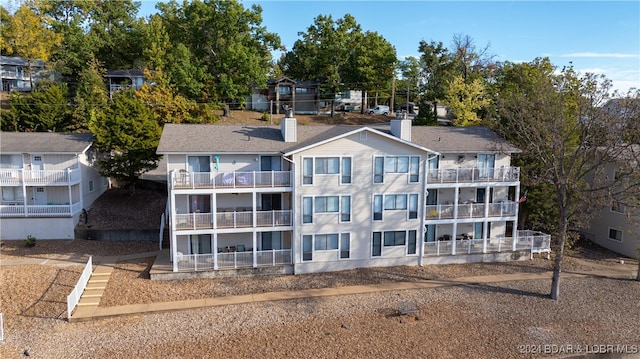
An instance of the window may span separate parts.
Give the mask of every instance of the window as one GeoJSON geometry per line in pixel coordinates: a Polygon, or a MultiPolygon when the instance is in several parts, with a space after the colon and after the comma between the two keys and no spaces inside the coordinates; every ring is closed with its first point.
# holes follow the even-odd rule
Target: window
{"type": "Polygon", "coordinates": [[[387,210],[406,210],[407,208],[407,195],[402,194],[400,195],[385,195],[385,205],[384,209],[387,210]]]}
{"type": "Polygon", "coordinates": [[[321,158],[315,158],[315,174],[338,174],[340,171],[340,161],[339,157],[329,157],[325,158],[319,157],[321,158]]]}
{"type": "Polygon", "coordinates": [[[188,170],[191,172],[210,172],[210,156],[188,156],[188,170]]]}
{"type": "Polygon", "coordinates": [[[261,250],[277,250],[282,249],[281,232],[261,232],[261,250]]]}
{"type": "Polygon", "coordinates": [[[415,230],[411,230],[409,231],[408,232],[408,239],[407,254],[416,254],[416,232],[415,230]]]}
{"type": "Polygon", "coordinates": [[[383,183],[385,173],[409,173],[409,182],[414,183],[419,182],[419,164],[420,156],[389,156],[385,157],[374,157],[374,183],[383,183]]]}
{"type": "Polygon", "coordinates": [[[276,156],[262,156],[260,157],[261,165],[261,171],[279,171],[282,169],[281,162],[281,158],[276,156]]]}
{"type": "Polygon", "coordinates": [[[383,196],[381,195],[374,195],[373,212],[373,220],[375,221],[379,221],[383,219],[382,213],[383,209],[382,204],[383,200],[383,196]]]}
{"type": "Polygon", "coordinates": [[[339,196],[319,196],[314,198],[315,204],[314,208],[316,213],[330,213],[339,211],[339,196]]]}
{"type": "Polygon", "coordinates": [[[303,261],[311,261],[313,258],[313,250],[312,252],[313,246],[312,247],[313,242],[313,237],[310,235],[303,235],[303,261]]]}
{"type": "Polygon", "coordinates": [[[351,219],[351,205],[350,196],[342,196],[341,199],[341,210],[340,208],[341,216],[340,221],[343,222],[349,222],[351,219]]]}
{"type": "Polygon", "coordinates": [[[619,201],[615,200],[612,203],[611,211],[624,214],[626,213],[626,205],[619,201]]]}
{"type": "Polygon", "coordinates": [[[375,157],[374,160],[374,183],[383,183],[384,175],[384,158],[382,157],[375,157]]]}
{"type": "Polygon", "coordinates": [[[380,232],[373,232],[372,254],[372,256],[376,257],[377,256],[381,256],[381,247],[382,249],[381,243],[382,233],[380,232]]]}
{"type": "Polygon", "coordinates": [[[202,234],[204,235],[190,235],[190,246],[191,254],[211,254],[212,252],[211,239],[211,235],[202,234]]]}
{"type": "Polygon", "coordinates": [[[314,248],[318,251],[321,250],[338,250],[338,234],[318,234],[314,236],[315,242],[314,248]]]}
{"type": "Polygon", "coordinates": [[[313,221],[313,198],[311,197],[303,197],[303,223],[312,223],[313,221]]]}
{"type": "Polygon", "coordinates": [[[491,176],[495,165],[495,154],[479,154],[477,160],[478,161],[479,175],[480,178],[487,178],[491,176]]]}
{"type": "Polygon", "coordinates": [[[297,87],[295,91],[296,91],[297,94],[314,94],[315,92],[315,88],[305,88],[303,87],[299,88],[297,87]]]}
{"type": "Polygon", "coordinates": [[[287,86],[279,86],[278,89],[279,94],[282,95],[291,95],[292,92],[291,87],[287,86]]]}
{"type": "Polygon", "coordinates": [[[419,157],[415,156],[412,156],[410,160],[409,177],[409,182],[414,183],[419,182],[419,157]]]}
{"type": "Polygon", "coordinates": [[[343,157],[345,158],[342,158],[341,177],[341,183],[344,184],[350,184],[351,182],[351,158],[347,157],[343,157]]]}
{"type": "Polygon", "coordinates": [[[408,218],[411,219],[417,219],[418,217],[418,195],[416,194],[410,194],[409,197],[409,214],[408,218]]]}
{"type": "Polygon", "coordinates": [[[341,234],[340,253],[340,259],[346,259],[350,258],[350,234],[348,233],[343,233],[341,234]]]}
{"type": "Polygon", "coordinates": [[[88,181],[89,192],[93,192],[94,190],[94,179],[93,181],[92,179],[88,181]]]}
{"type": "Polygon", "coordinates": [[[621,242],[623,242],[623,235],[622,231],[613,228],[609,228],[609,239],[621,242]]]}
{"type": "Polygon", "coordinates": [[[384,232],[384,246],[398,246],[405,245],[406,241],[406,232],[404,231],[388,231],[384,232]]]}
{"type": "Polygon", "coordinates": [[[304,158],[303,161],[303,184],[313,184],[313,159],[311,158],[304,158]]]}

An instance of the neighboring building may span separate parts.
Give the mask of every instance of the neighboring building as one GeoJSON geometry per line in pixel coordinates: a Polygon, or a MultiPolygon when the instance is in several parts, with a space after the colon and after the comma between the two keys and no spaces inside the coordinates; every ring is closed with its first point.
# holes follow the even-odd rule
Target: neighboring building
{"type": "Polygon", "coordinates": [[[318,82],[312,81],[297,81],[285,76],[267,81],[268,89],[267,100],[271,102],[272,106],[272,113],[277,114],[282,114],[286,112],[285,108],[291,108],[294,114],[318,114],[319,98],[319,86],[318,82]]]}
{"type": "Polygon", "coordinates": [[[510,166],[510,154],[520,151],[484,127],[411,127],[411,120],[392,120],[390,124],[371,126],[299,126],[294,118],[284,118],[280,126],[257,127],[233,125],[166,124],[157,151],[167,161],[170,248],[174,271],[202,272],[196,275],[216,275],[218,269],[236,269],[298,274],[368,267],[460,262],[511,260],[530,255],[532,247],[548,250],[550,236],[539,233],[517,230],[519,184],[519,169],[510,166]]]}
{"type": "Polygon", "coordinates": [[[25,239],[29,234],[39,239],[73,239],[75,227],[84,208],[88,208],[109,186],[108,179],[100,176],[94,165],[95,160],[92,145],[93,138],[91,134],[65,133],[34,133],[0,132],[0,190],[2,197],[0,203],[0,235],[2,239],[25,239]]]}
{"type": "MultiPolygon", "coordinates": [[[[346,90],[338,95],[334,103],[334,109],[337,111],[349,112],[352,111],[360,111],[362,107],[363,98],[362,97],[362,91],[358,90],[346,90]]],[[[365,94],[365,104],[367,103],[366,98],[366,91],[365,94]]]]}
{"type": "Polygon", "coordinates": [[[108,70],[105,76],[109,82],[109,93],[111,97],[115,92],[117,92],[130,89],[139,90],[144,83],[144,70],[126,69],[124,70],[108,70]]]}
{"type": "Polygon", "coordinates": [[[20,57],[0,56],[0,76],[2,84],[2,91],[9,92],[13,90],[22,91],[31,91],[31,85],[37,82],[44,67],[44,62],[39,60],[35,60],[31,62],[30,66],[28,61],[20,57]],[[29,66],[31,69],[31,75],[29,72],[29,66]]]}
{"type": "MultiPolygon", "coordinates": [[[[623,197],[612,202],[611,206],[601,211],[598,217],[597,217],[590,222],[590,227],[582,231],[582,234],[591,241],[603,247],[626,256],[634,258],[639,258],[638,248],[640,248],[640,209],[636,205],[629,205],[623,197]]],[[[614,179],[617,168],[615,164],[608,165],[607,175],[614,179]]],[[[640,153],[640,146],[635,146],[635,153],[640,153]]]]}

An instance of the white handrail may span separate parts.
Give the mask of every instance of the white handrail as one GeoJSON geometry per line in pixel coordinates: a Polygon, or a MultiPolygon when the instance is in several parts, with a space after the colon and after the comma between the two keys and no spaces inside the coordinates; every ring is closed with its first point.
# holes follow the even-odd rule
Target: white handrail
{"type": "Polygon", "coordinates": [[[77,305],[82,295],[91,276],[93,268],[92,263],[92,257],[89,257],[88,261],[75,287],[71,293],[67,297],[67,319],[70,320],[73,311],[77,305]]]}

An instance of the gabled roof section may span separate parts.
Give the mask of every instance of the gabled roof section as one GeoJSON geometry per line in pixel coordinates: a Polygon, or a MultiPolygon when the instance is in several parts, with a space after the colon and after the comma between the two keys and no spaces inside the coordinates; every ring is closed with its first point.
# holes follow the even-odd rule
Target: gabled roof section
{"type": "MultiPolygon", "coordinates": [[[[406,141],[394,136],[388,131],[383,131],[366,126],[355,126],[345,125],[343,126],[331,126],[335,128],[324,132],[303,142],[299,142],[285,153],[286,156],[334,141],[360,132],[367,131],[378,134],[391,140],[400,142],[412,147],[414,147],[427,152],[437,152],[427,148],[423,147],[415,143],[406,141]]],[[[388,129],[388,125],[385,127],[388,129]]]]}
{"type": "MultiPolygon", "coordinates": [[[[4,56],[0,56],[0,65],[19,66],[28,66],[28,61],[25,59],[21,57],[4,56]]],[[[31,65],[31,66],[36,67],[44,67],[44,62],[40,60],[32,60],[31,65]]]]}
{"type": "Polygon", "coordinates": [[[388,123],[375,125],[364,126],[358,125],[297,125],[297,143],[284,142],[279,126],[256,126],[201,124],[165,124],[157,151],[158,154],[185,153],[277,153],[291,154],[363,131],[369,131],[423,150],[435,153],[475,153],[490,152],[517,153],[521,151],[486,127],[462,127],[412,126],[412,142],[405,141],[392,135],[388,123]]]}
{"type": "Polygon", "coordinates": [[[0,132],[0,152],[4,154],[17,153],[83,153],[90,147],[93,141],[93,135],[89,133],[64,133],[42,132],[0,132]]]}
{"type": "Polygon", "coordinates": [[[108,70],[105,75],[105,77],[131,78],[136,77],[144,77],[144,72],[143,70],[131,69],[124,69],[120,70],[108,70]]]}
{"type": "Polygon", "coordinates": [[[283,84],[296,85],[296,87],[307,86],[314,87],[318,86],[318,82],[316,81],[305,81],[295,80],[286,76],[285,76],[280,77],[275,79],[271,79],[267,81],[267,85],[272,86],[270,85],[283,84]]]}

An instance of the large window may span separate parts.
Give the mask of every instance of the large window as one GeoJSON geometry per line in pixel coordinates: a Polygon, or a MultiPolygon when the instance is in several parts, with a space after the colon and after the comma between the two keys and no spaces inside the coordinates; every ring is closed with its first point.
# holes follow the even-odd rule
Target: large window
{"type": "Polygon", "coordinates": [[[211,254],[212,252],[211,239],[211,235],[207,234],[203,234],[199,235],[190,235],[190,246],[191,254],[211,254]]]}
{"type": "Polygon", "coordinates": [[[315,197],[303,197],[303,223],[313,223],[313,217],[316,214],[331,213],[340,213],[340,222],[347,222],[351,220],[351,201],[350,196],[317,196],[315,197]]]}
{"type": "Polygon", "coordinates": [[[340,175],[340,184],[348,184],[352,183],[352,159],[349,157],[317,157],[313,158],[309,157],[305,157],[303,160],[303,184],[313,184],[314,180],[313,175],[340,175]]]}
{"type": "Polygon", "coordinates": [[[338,250],[338,234],[316,234],[314,237],[315,242],[314,247],[316,251],[325,250],[338,250]]]}
{"type": "Polygon", "coordinates": [[[374,195],[373,208],[373,220],[375,221],[379,221],[383,219],[383,196],[381,195],[374,195]]]}
{"type": "Polygon", "coordinates": [[[407,195],[405,194],[398,194],[396,195],[385,195],[385,210],[406,210],[407,208],[407,195]]]}
{"type": "Polygon", "coordinates": [[[417,232],[413,229],[408,231],[395,231],[373,232],[372,243],[372,256],[382,256],[382,247],[406,246],[407,250],[407,254],[416,254],[417,242],[417,232]]]}
{"type": "Polygon", "coordinates": [[[350,234],[348,233],[343,233],[341,234],[340,253],[340,259],[346,259],[350,258],[350,234]]]}
{"type": "Polygon", "coordinates": [[[188,156],[188,170],[191,172],[210,172],[210,156],[188,156]]]}
{"type": "Polygon", "coordinates": [[[623,241],[623,232],[620,230],[615,229],[613,228],[609,228],[609,239],[621,242],[623,241]]]}
{"type": "Polygon", "coordinates": [[[479,154],[477,158],[478,163],[479,175],[480,178],[487,178],[491,176],[495,165],[495,154],[479,154]]]}
{"type": "Polygon", "coordinates": [[[384,157],[374,157],[374,183],[384,183],[384,174],[401,174],[405,173],[409,174],[409,182],[414,183],[419,181],[419,156],[388,156],[384,157]]]}
{"type": "Polygon", "coordinates": [[[303,261],[311,261],[313,258],[313,237],[310,235],[303,235],[303,261]]]}
{"type": "Polygon", "coordinates": [[[373,221],[379,221],[383,219],[383,211],[399,211],[397,210],[407,211],[407,219],[418,219],[418,194],[388,194],[386,195],[374,195],[373,200],[373,221]]]}
{"type": "Polygon", "coordinates": [[[409,213],[408,218],[411,219],[417,219],[418,217],[418,195],[416,194],[410,194],[409,197],[409,213]]]}
{"type": "Polygon", "coordinates": [[[406,241],[406,232],[404,231],[388,231],[384,232],[384,245],[385,247],[394,246],[400,246],[405,245],[406,241]]]}

